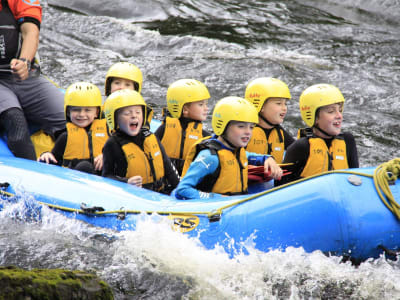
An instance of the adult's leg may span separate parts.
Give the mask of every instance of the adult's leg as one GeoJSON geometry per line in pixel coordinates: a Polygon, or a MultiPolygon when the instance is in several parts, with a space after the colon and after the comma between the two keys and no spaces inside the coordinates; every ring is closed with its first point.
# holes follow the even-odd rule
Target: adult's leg
{"type": "Polygon", "coordinates": [[[27,123],[23,112],[20,108],[14,107],[3,111],[0,115],[0,128],[4,128],[7,138],[7,143],[9,148],[14,155],[18,157],[34,160],[36,160],[36,154],[33,145],[31,141],[27,123]]]}
{"type": "Polygon", "coordinates": [[[9,83],[13,83],[13,80],[6,80],[2,79],[0,82],[0,130],[4,132],[7,138],[8,147],[15,156],[35,160],[36,156],[33,145],[30,139],[29,130],[24,114],[21,108],[17,97],[13,91],[9,87],[9,83]]]}
{"type": "Polygon", "coordinates": [[[61,130],[65,129],[64,102],[64,95],[57,87],[42,76],[29,78],[27,80],[20,82],[16,82],[17,87],[16,92],[20,104],[28,121],[39,125],[47,133],[54,136],[61,130]]]}

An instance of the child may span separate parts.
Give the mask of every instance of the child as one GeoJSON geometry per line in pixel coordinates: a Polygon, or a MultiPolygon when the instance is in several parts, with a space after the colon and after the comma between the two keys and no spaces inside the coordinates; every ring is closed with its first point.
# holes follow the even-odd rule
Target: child
{"type": "Polygon", "coordinates": [[[64,107],[67,130],[58,137],[52,151],[43,153],[38,159],[38,161],[57,164],[66,167],[90,173],[100,172],[103,166],[102,149],[109,136],[105,119],[97,119],[101,112],[102,99],[100,91],[95,85],[85,82],[77,82],[69,86],[65,92],[64,101],[64,107]]]}
{"type": "Polygon", "coordinates": [[[278,79],[272,78],[258,78],[248,83],[245,93],[245,99],[253,103],[257,110],[259,115],[259,122],[254,129],[251,139],[246,149],[248,151],[263,154],[268,154],[272,155],[277,163],[281,163],[286,149],[294,142],[293,137],[279,125],[282,123],[287,112],[287,102],[291,97],[289,89],[286,84],[278,79]]]}
{"type": "MultiPolygon", "coordinates": [[[[135,65],[128,62],[118,62],[111,66],[108,71],[106,75],[105,86],[105,94],[107,97],[112,93],[118,90],[125,89],[129,89],[134,90],[141,93],[143,81],[142,71],[135,65]]],[[[148,112],[145,127],[150,128],[150,122],[153,115],[153,111],[150,107],[146,107],[148,112]]]]}
{"type": "Polygon", "coordinates": [[[117,90],[124,89],[131,89],[136,91],[140,93],[142,88],[143,78],[141,70],[133,64],[126,62],[118,62],[111,66],[108,71],[106,75],[105,84],[105,94],[108,98],[109,95],[117,90]]]}
{"type": "Polygon", "coordinates": [[[257,112],[253,105],[243,98],[235,97],[227,97],[220,100],[216,105],[213,112],[212,121],[212,125],[215,135],[204,139],[193,146],[186,159],[183,171],[183,178],[175,191],[176,198],[181,199],[206,198],[218,197],[218,194],[227,195],[243,194],[247,193],[248,169],[248,159],[253,164],[260,165],[264,164],[266,170],[270,169],[272,177],[276,179],[282,177],[282,171],[270,155],[258,155],[251,153],[246,153],[245,148],[250,139],[254,126],[258,121],[257,112]]]}
{"type": "Polygon", "coordinates": [[[143,98],[138,92],[126,89],[113,92],[105,101],[105,114],[109,128],[114,131],[112,135],[104,146],[103,153],[104,164],[102,175],[111,178],[141,187],[164,193],[168,193],[179,183],[179,177],[177,173],[160,142],[148,129],[143,126],[147,118],[147,106],[143,98]]]}
{"type": "Polygon", "coordinates": [[[158,128],[155,134],[161,142],[166,150],[167,154],[171,159],[179,173],[181,174],[185,158],[192,145],[197,141],[206,136],[210,136],[209,132],[203,130],[202,122],[206,120],[208,112],[208,100],[210,97],[207,87],[199,81],[192,79],[181,79],[171,84],[168,89],[167,94],[167,103],[169,114],[165,118],[162,125],[158,128]]]}
{"type": "Polygon", "coordinates": [[[290,146],[287,150],[283,163],[294,163],[292,174],[284,177],[280,184],[321,173],[326,171],[359,167],[358,155],[355,140],[351,133],[341,133],[341,129],[343,118],[343,107],[345,100],[339,89],[332,85],[328,84],[317,84],[308,88],[301,94],[299,103],[301,115],[303,120],[310,128],[306,128],[306,134],[290,146]]]}

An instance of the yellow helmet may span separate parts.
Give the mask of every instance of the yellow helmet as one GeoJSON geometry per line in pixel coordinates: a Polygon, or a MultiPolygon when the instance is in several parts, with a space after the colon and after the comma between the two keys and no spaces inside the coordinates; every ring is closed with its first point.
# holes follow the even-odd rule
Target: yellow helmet
{"type": "Polygon", "coordinates": [[[101,93],[98,87],[92,83],[86,82],[78,82],[70,85],[67,89],[64,96],[64,111],[66,120],[70,121],[69,115],[67,109],[71,106],[99,107],[99,116],[100,116],[102,104],[102,98],[101,93]]]}
{"type": "Polygon", "coordinates": [[[258,78],[251,81],[247,86],[245,92],[245,98],[253,104],[257,110],[257,112],[260,112],[266,100],[273,97],[276,98],[283,98],[290,99],[291,95],[288,86],[282,81],[278,79],[269,77],[261,77],[263,78],[258,78]]]}
{"type": "Polygon", "coordinates": [[[114,130],[118,128],[118,124],[116,122],[116,116],[115,114],[118,109],[130,106],[137,105],[143,106],[144,115],[143,116],[143,122],[142,127],[146,122],[147,110],[147,106],[142,96],[138,92],[128,89],[122,89],[124,90],[119,90],[113,93],[106,99],[104,107],[105,115],[108,126],[110,130],[114,130]]]}
{"type": "Polygon", "coordinates": [[[345,100],[342,94],[338,88],[332,85],[328,84],[318,84],[311,86],[304,90],[301,95],[299,101],[301,116],[304,122],[310,127],[314,126],[315,120],[315,116],[318,108],[328,105],[338,103],[344,103],[345,100]]]}
{"type": "Polygon", "coordinates": [[[122,78],[133,81],[136,92],[137,90],[140,94],[142,88],[143,78],[141,70],[136,66],[128,62],[118,62],[111,66],[108,71],[106,75],[105,84],[105,96],[109,96],[111,92],[111,82],[114,77],[122,78]]]}
{"type": "Polygon", "coordinates": [[[170,85],[167,91],[167,102],[168,110],[172,117],[177,118],[181,117],[183,105],[187,103],[210,99],[210,95],[208,90],[206,86],[201,82],[194,79],[182,79],[177,81],[176,81],[170,85]]]}
{"type": "Polygon", "coordinates": [[[238,121],[245,122],[258,123],[258,114],[254,106],[248,101],[242,98],[238,97],[230,96],[231,97],[226,97],[217,102],[214,108],[212,118],[212,127],[215,134],[219,136],[223,134],[226,128],[227,124],[231,121],[238,121]]]}

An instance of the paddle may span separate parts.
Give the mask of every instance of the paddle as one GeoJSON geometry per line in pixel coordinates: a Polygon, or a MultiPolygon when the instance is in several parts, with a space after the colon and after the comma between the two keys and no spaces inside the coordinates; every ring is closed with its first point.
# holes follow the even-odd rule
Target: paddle
{"type": "MultiPolygon", "coordinates": [[[[271,175],[271,171],[269,169],[266,173],[264,170],[264,166],[257,166],[249,165],[248,168],[248,180],[252,182],[267,182],[274,178],[269,175],[271,175]]],[[[282,176],[285,176],[290,174],[293,173],[287,170],[283,169],[282,168],[283,172],[282,176]]],[[[278,164],[280,167],[285,166],[290,166],[294,164],[292,163],[287,163],[285,164],[278,164]]]]}

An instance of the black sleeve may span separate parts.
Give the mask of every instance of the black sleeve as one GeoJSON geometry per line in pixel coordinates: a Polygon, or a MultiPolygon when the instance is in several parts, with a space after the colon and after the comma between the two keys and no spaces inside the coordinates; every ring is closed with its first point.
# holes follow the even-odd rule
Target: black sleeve
{"type": "Polygon", "coordinates": [[[103,163],[102,176],[114,179],[123,182],[127,182],[128,178],[125,177],[127,168],[127,162],[124,154],[119,144],[115,141],[113,137],[110,137],[107,141],[103,148],[103,163]]]}
{"type": "Polygon", "coordinates": [[[349,168],[358,168],[359,166],[359,162],[357,149],[355,140],[352,134],[350,133],[343,133],[343,135],[346,145],[347,158],[349,166],[349,168]]]}
{"type": "Polygon", "coordinates": [[[51,152],[55,157],[58,162],[57,165],[62,165],[64,155],[67,142],[68,135],[66,131],[63,131],[57,138],[55,144],[51,152]]]}
{"type": "Polygon", "coordinates": [[[170,192],[178,185],[180,178],[177,170],[166,153],[164,148],[162,144],[158,141],[163,157],[164,169],[165,173],[165,177],[167,181],[167,186],[168,184],[167,190],[168,194],[170,192]]]}
{"type": "Polygon", "coordinates": [[[164,135],[165,131],[165,123],[162,123],[157,129],[154,134],[155,134],[155,135],[158,139],[159,140],[161,141],[164,135]]]}
{"type": "Polygon", "coordinates": [[[23,23],[28,22],[35,24],[38,28],[40,31],[40,28],[41,24],[39,20],[33,17],[27,17],[29,16],[25,17],[24,17],[17,20],[19,28],[23,23]]]}
{"type": "Polygon", "coordinates": [[[295,142],[295,140],[289,132],[284,129],[283,128],[284,142],[284,146],[285,150],[288,149],[289,146],[294,142],[295,142]]]}
{"type": "Polygon", "coordinates": [[[292,173],[282,177],[281,181],[276,181],[275,185],[280,185],[288,183],[295,180],[299,179],[302,172],[306,164],[309,153],[309,144],[307,138],[301,138],[290,145],[287,150],[282,164],[288,163],[292,163],[294,165],[285,166],[282,168],[292,173]]]}

